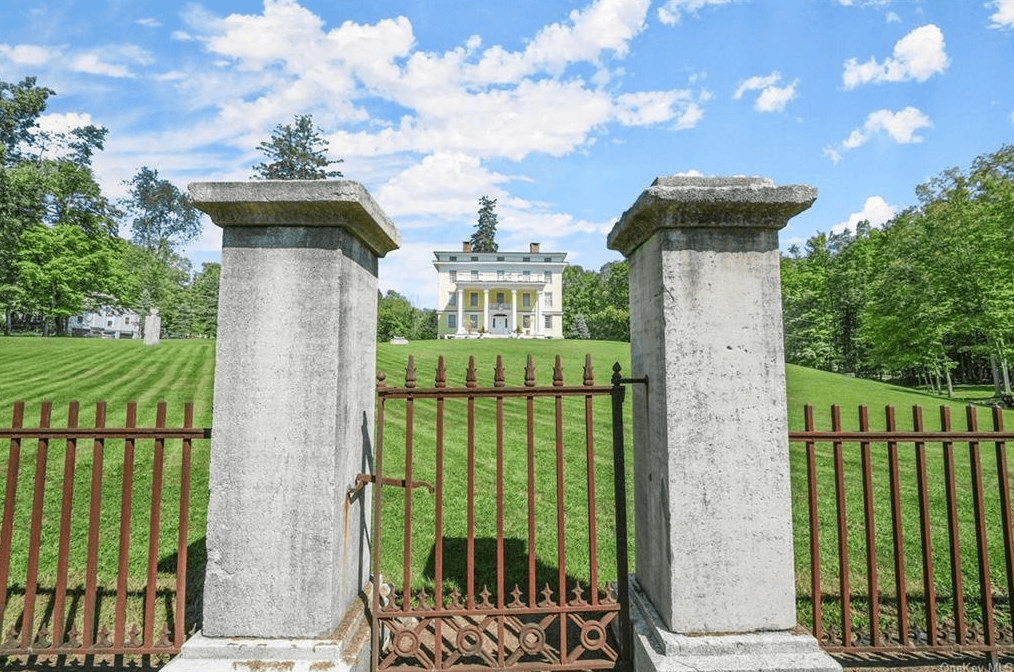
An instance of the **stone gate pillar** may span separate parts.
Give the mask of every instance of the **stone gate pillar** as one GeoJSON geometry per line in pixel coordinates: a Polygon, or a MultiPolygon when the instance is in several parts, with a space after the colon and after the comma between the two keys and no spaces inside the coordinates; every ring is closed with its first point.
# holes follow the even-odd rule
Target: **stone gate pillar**
{"type": "Polygon", "coordinates": [[[192,183],[189,188],[195,204],[223,229],[207,533],[207,562],[202,633],[190,640],[172,664],[175,669],[255,669],[262,659],[290,668],[332,669],[340,653],[331,635],[369,577],[369,501],[364,492],[349,500],[346,496],[358,473],[372,471],[377,290],[377,261],[401,243],[397,230],[362,186],[350,181],[261,181],[236,183],[192,183]]]}
{"type": "Polygon", "coordinates": [[[635,626],[635,668],[640,672],[652,670],[841,670],[810,635],[790,632],[796,624],[792,532],[778,242],[778,230],[815,200],[816,190],[806,186],[777,186],[763,178],[659,177],[626,211],[608,236],[608,245],[630,260],[631,376],[648,376],[648,386],[633,387],[634,488],[636,571],[631,593],[635,626]]]}

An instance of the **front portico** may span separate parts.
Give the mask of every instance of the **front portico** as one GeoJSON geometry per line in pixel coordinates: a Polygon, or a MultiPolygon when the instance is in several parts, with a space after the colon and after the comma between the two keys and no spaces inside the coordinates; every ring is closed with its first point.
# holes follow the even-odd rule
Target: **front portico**
{"type": "Polygon", "coordinates": [[[473,253],[466,242],[461,252],[435,252],[438,275],[438,333],[441,338],[477,338],[481,337],[516,338],[562,338],[562,273],[566,266],[565,253],[542,253],[537,243],[532,244],[529,252],[473,253]]]}

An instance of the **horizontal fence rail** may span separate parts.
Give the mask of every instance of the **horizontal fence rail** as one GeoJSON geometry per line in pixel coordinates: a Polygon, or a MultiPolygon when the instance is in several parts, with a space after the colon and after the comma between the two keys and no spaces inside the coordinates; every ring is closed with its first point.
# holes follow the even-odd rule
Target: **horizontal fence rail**
{"type": "Polygon", "coordinates": [[[79,427],[80,406],[76,400],[68,405],[66,427],[52,427],[53,404],[42,402],[37,427],[25,427],[25,403],[15,402],[11,426],[0,428],[0,442],[7,444],[0,553],[0,656],[57,655],[69,656],[177,654],[186,637],[188,546],[193,441],[210,437],[210,429],[193,427],[193,403],[184,405],[182,427],[166,427],[166,402],[158,403],[154,427],[137,427],[137,402],[127,403],[124,427],[107,427],[107,403],[96,403],[93,427],[79,427]],[[174,536],[171,553],[160,560],[160,537],[174,536]]]}
{"type": "Polygon", "coordinates": [[[622,416],[623,389],[617,363],[611,385],[595,385],[590,358],[586,358],[581,385],[566,385],[558,356],[550,385],[536,385],[534,363],[529,355],[522,386],[506,386],[502,359],[498,356],[491,387],[478,387],[474,359],[470,357],[463,388],[448,388],[443,357],[439,357],[433,387],[418,388],[414,358],[409,358],[404,387],[389,387],[384,373],[377,376],[378,409],[375,472],[368,481],[393,487],[374,487],[374,576],[382,575],[384,566],[396,567],[395,588],[386,604],[373,592],[373,670],[511,669],[622,669],[630,651],[626,583],[602,578],[627,575],[626,522],[622,416]],[[595,399],[612,396],[613,430],[608,452],[595,440],[595,399]],[[400,524],[402,533],[387,556],[385,528],[400,524]],[[418,578],[418,549],[431,549],[425,577],[418,578]],[[596,464],[605,461],[610,482],[596,484],[596,464]],[[614,568],[599,566],[605,540],[614,568]],[[564,413],[566,400],[574,401],[573,413],[564,413]],[[538,541],[552,538],[553,551],[538,541]],[[577,579],[571,566],[576,562],[582,569],[577,579]],[[619,639],[611,632],[618,623],[619,639]]]}
{"type": "Polygon", "coordinates": [[[883,430],[872,430],[867,406],[858,407],[858,431],[843,429],[841,407],[830,407],[830,431],[817,431],[812,405],[804,407],[804,431],[790,431],[789,440],[804,444],[806,517],[808,538],[805,542],[810,563],[797,562],[797,590],[801,619],[827,651],[844,653],[943,652],[985,652],[994,662],[998,654],[1013,652],[1014,540],[1006,448],[1014,433],[1004,430],[1002,409],[992,408],[992,430],[979,429],[976,406],[966,407],[965,429],[953,428],[949,406],[939,408],[939,431],[927,429],[921,406],[912,407],[912,431],[899,430],[894,406],[884,408],[883,430]]]}

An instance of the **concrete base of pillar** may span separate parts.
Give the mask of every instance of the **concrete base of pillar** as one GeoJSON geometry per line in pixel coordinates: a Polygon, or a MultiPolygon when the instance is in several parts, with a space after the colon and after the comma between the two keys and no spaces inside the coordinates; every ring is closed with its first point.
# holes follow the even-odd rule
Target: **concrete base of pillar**
{"type": "Polygon", "coordinates": [[[370,665],[368,642],[357,655],[347,656],[343,642],[329,640],[307,639],[210,638],[197,633],[184,644],[180,653],[163,668],[163,672],[366,672],[370,665]]]}
{"type": "Polygon", "coordinates": [[[747,672],[841,672],[843,667],[820,648],[815,638],[808,634],[787,631],[694,635],[677,634],[667,630],[660,617],[648,599],[637,587],[636,580],[632,579],[630,595],[633,627],[634,668],[635,672],[747,672]]]}

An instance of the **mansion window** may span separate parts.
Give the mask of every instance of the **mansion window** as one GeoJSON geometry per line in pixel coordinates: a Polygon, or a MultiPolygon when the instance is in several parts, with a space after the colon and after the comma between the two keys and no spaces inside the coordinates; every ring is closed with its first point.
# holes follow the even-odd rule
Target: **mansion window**
{"type": "Polygon", "coordinates": [[[452,313],[447,315],[447,327],[450,329],[457,329],[457,315],[452,313]]]}
{"type": "Polygon", "coordinates": [[[457,281],[457,271],[455,270],[450,270],[449,273],[449,279],[452,283],[457,281]]]}
{"type": "Polygon", "coordinates": [[[523,307],[527,308],[531,308],[531,294],[526,293],[522,295],[522,303],[523,307]]]}
{"type": "Polygon", "coordinates": [[[455,255],[450,255],[449,258],[450,261],[457,261],[457,256],[455,255]]]}
{"type": "Polygon", "coordinates": [[[496,302],[500,304],[503,304],[505,300],[505,297],[503,292],[497,292],[496,295],[496,302]]]}
{"type": "Polygon", "coordinates": [[[530,281],[531,277],[531,272],[526,270],[527,271],[523,271],[523,278],[521,278],[525,281],[530,281]]]}
{"type": "Polygon", "coordinates": [[[523,257],[522,260],[524,262],[530,262],[531,260],[531,258],[527,256],[525,257],[523,257]]]}
{"type": "Polygon", "coordinates": [[[544,281],[549,284],[552,280],[552,273],[549,271],[545,271],[544,274],[544,281]]]}
{"type": "Polygon", "coordinates": [[[472,307],[478,307],[478,293],[472,292],[469,296],[469,305],[472,307]]]}
{"type": "Polygon", "coordinates": [[[531,327],[531,316],[529,315],[524,315],[522,320],[524,330],[525,329],[530,329],[531,327]]]}
{"type": "Polygon", "coordinates": [[[451,292],[449,298],[448,305],[454,306],[457,305],[457,293],[455,292],[451,292]]]}
{"type": "Polygon", "coordinates": [[[544,306],[548,308],[553,306],[552,294],[551,293],[547,293],[543,295],[544,306]]]}
{"type": "Polygon", "coordinates": [[[545,328],[550,329],[552,329],[553,325],[553,316],[551,315],[546,315],[544,318],[544,324],[545,328]]]}
{"type": "Polygon", "coordinates": [[[470,259],[470,261],[478,261],[480,257],[476,256],[471,256],[470,259]]]}
{"type": "Polygon", "coordinates": [[[479,320],[478,315],[474,314],[468,316],[470,326],[473,330],[478,329],[479,320]]]}
{"type": "Polygon", "coordinates": [[[497,280],[502,282],[505,278],[505,272],[502,270],[498,270],[497,273],[497,280]]]}
{"type": "Polygon", "coordinates": [[[475,281],[479,280],[479,272],[476,270],[472,270],[471,273],[471,280],[475,281]]]}

